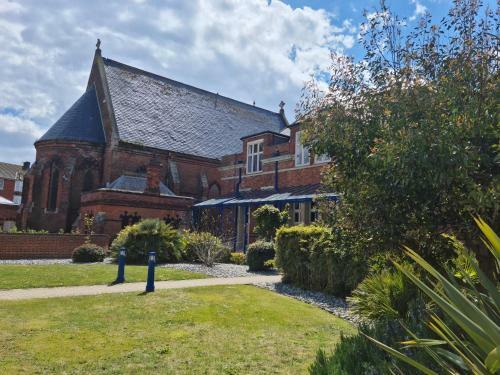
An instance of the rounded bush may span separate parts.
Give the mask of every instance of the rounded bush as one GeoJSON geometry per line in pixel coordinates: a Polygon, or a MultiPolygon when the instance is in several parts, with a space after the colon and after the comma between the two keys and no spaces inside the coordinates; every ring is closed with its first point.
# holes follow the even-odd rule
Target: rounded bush
{"type": "Polygon", "coordinates": [[[246,262],[246,258],[244,253],[238,252],[234,252],[230,254],[230,258],[229,263],[234,264],[240,265],[244,265],[246,262]]]}
{"type": "Polygon", "coordinates": [[[97,245],[88,243],[90,244],[84,244],[74,249],[72,254],[72,258],[73,262],[77,263],[100,262],[104,261],[105,254],[104,249],[97,245]]]}
{"type": "Polygon", "coordinates": [[[246,257],[246,260],[250,271],[259,271],[266,270],[265,262],[269,260],[274,259],[275,255],[275,251],[274,246],[272,242],[256,241],[248,246],[246,257]]]}
{"type": "Polygon", "coordinates": [[[135,224],[127,227],[122,230],[111,244],[111,254],[114,259],[117,259],[119,251],[122,246],[126,248],[127,253],[125,261],[129,264],[146,264],[148,251],[156,251],[156,259],[158,263],[178,262],[182,257],[182,252],[185,245],[181,235],[177,230],[161,221],[157,219],[147,219],[135,224]]]}

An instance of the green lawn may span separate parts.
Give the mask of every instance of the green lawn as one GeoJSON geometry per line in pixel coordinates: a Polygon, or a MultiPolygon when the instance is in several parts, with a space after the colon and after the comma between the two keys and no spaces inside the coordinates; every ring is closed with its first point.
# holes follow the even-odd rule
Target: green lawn
{"type": "MultiPolygon", "coordinates": [[[[109,264],[54,264],[50,265],[0,265],[0,289],[69,286],[106,284],[112,282],[116,279],[117,273],[117,265],[109,264]]],[[[155,280],[159,281],[203,278],[208,276],[186,271],[160,267],[155,269],[155,280]]],[[[127,282],[134,282],[145,281],[147,276],[147,266],[135,266],[127,265],[125,269],[125,277],[127,282]]]]}
{"type": "Polygon", "coordinates": [[[310,305],[253,286],[217,286],[163,291],[142,295],[130,293],[83,297],[60,298],[2,302],[0,306],[0,373],[138,374],[304,374],[320,347],[330,350],[338,339],[341,332],[351,334],[355,330],[350,324],[310,305]]]}

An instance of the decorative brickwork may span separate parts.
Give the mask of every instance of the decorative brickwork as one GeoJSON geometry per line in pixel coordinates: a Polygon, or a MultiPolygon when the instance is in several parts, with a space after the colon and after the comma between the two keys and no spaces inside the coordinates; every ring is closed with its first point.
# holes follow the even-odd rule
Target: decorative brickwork
{"type": "MultiPolygon", "coordinates": [[[[16,234],[0,233],[0,259],[25,259],[48,258],[70,258],[74,249],[84,243],[87,236],[75,234],[28,234],[22,233],[16,234]]],[[[107,249],[109,244],[109,236],[105,235],[92,235],[91,242],[107,249]]]]}

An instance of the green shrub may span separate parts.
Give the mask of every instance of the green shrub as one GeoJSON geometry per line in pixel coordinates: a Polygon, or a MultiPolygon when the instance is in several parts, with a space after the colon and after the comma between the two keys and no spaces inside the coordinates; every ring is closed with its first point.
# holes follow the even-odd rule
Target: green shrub
{"type": "Polygon", "coordinates": [[[254,210],[252,215],[255,220],[255,224],[254,231],[260,239],[267,241],[272,241],[278,228],[287,223],[289,215],[287,209],[281,211],[277,208],[271,205],[264,205],[254,210]]]}
{"type": "Polygon", "coordinates": [[[352,245],[343,238],[342,234],[322,226],[296,226],[294,227],[281,227],[276,234],[276,263],[283,273],[283,281],[305,289],[320,291],[340,295],[348,295],[366,275],[367,269],[367,262],[352,245]]]}
{"type": "Polygon", "coordinates": [[[86,243],[74,249],[72,254],[72,258],[73,262],[77,263],[96,262],[102,262],[105,256],[105,252],[103,248],[97,245],[89,243],[86,243]]]}
{"type": "Polygon", "coordinates": [[[120,248],[124,246],[127,251],[126,262],[130,264],[142,264],[147,263],[147,253],[150,251],[156,251],[156,259],[158,263],[171,262],[176,262],[181,260],[184,243],[179,232],[170,226],[157,219],[146,219],[134,225],[129,226],[120,231],[118,235],[111,245],[111,253],[113,258],[116,259],[120,248]]]}
{"type": "Polygon", "coordinates": [[[369,275],[362,281],[352,293],[352,297],[348,299],[352,306],[352,311],[356,314],[362,317],[373,320],[378,319],[404,319],[408,313],[410,303],[416,296],[417,290],[400,271],[385,270],[381,272],[369,275]]]}
{"type": "Polygon", "coordinates": [[[264,268],[267,269],[272,269],[276,268],[275,259],[271,259],[264,262],[264,268]]]}
{"type": "MultiPolygon", "coordinates": [[[[309,369],[311,375],[341,375],[362,374],[376,375],[395,374],[416,375],[420,373],[402,361],[392,357],[379,348],[375,347],[365,335],[374,337],[388,345],[396,345],[401,341],[408,339],[408,333],[398,320],[383,319],[374,321],[369,324],[364,323],[359,326],[359,334],[351,336],[341,336],[332,353],[328,354],[323,351],[318,351],[316,359],[309,369]]],[[[405,320],[405,325],[413,331],[425,335],[429,333],[429,327],[425,324],[424,305],[421,299],[411,304],[410,308],[412,312],[405,320]]],[[[432,359],[426,353],[416,349],[406,349],[405,353],[415,359],[423,362],[433,368],[432,359]]]]}
{"type": "Polygon", "coordinates": [[[240,265],[244,265],[246,262],[246,258],[244,253],[238,252],[233,252],[230,254],[230,258],[229,263],[240,265]]]}
{"type": "Polygon", "coordinates": [[[246,257],[246,261],[249,267],[249,271],[261,271],[266,269],[264,263],[269,260],[274,259],[275,255],[275,251],[274,246],[272,242],[256,241],[248,246],[246,257]]]}
{"type": "Polygon", "coordinates": [[[194,262],[200,262],[208,266],[213,266],[215,262],[219,261],[221,262],[228,261],[232,252],[228,247],[223,245],[220,239],[208,232],[186,232],[184,237],[186,242],[185,259],[194,262]]]}

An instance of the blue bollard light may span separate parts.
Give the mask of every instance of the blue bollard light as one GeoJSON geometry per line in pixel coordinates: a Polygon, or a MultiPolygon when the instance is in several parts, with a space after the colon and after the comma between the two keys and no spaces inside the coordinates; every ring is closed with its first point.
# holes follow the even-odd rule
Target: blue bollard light
{"type": "Polygon", "coordinates": [[[117,278],[114,283],[116,284],[125,282],[125,276],[124,278],[125,269],[126,251],[125,247],[121,247],[119,251],[118,266],[118,271],[117,278]]]}
{"type": "Polygon", "coordinates": [[[146,292],[154,292],[155,288],[154,283],[154,277],[156,258],[156,252],[152,251],[148,253],[148,272],[147,279],[146,292]]]}

